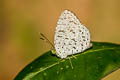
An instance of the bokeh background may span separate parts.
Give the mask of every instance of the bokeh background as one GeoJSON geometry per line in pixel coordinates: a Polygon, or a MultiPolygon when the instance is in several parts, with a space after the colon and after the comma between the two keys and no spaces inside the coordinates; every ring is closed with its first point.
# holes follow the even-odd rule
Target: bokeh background
{"type": "MultiPolygon", "coordinates": [[[[39,39],[39,32],[43,33],[53,44],[54,33],[57,21],[59,17],[61,12],[66,9],[72,10],[80,19],[83,24],[85,24],[90,31],[92,36],[92,41],[111,42],[120,44],[120,0],[0,0],[0,80],[12,80],[23,67],[43,53],[51,49],[51,46],[44,42],[39,39]]],[[[115,76],[105,78],[104,80],[120,80],[120,70],[116,72],[118,73],[112,74],[115,76]]]]}

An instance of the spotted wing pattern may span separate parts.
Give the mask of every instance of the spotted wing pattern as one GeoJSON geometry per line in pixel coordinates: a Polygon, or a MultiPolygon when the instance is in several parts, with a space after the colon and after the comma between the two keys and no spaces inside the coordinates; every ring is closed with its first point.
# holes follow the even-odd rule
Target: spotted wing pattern
{"type": "Polygon", "coordinates": [[[82,52],[90,47],[90,33],[88,29],[82,24],[81,24],[79,20],[71,11],[67,10],[66,10],[62,12],[57,23],[55,34],[54,39],[54,44],[56,52],[56,55],[61,58],[65,58],[69,55],[70,55],[82,52]]]}

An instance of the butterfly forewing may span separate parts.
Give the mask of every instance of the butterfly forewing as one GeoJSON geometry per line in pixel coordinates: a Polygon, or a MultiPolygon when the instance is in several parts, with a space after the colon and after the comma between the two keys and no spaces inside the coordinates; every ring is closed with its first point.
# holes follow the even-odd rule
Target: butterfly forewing
{"type": "Polygon", "coordinates": [[[89,31],[85,26],[81,24],[79,20],[71,11],[67,10],[63,11],[65,12],[62,12],[57,23],[55,34],[54,40],[54,44],[56,52],[56,55],[61,58],[65,58],[69,55],[70,55],[82,52],[83,51],[90,47],[90,35],[89,31]]]}

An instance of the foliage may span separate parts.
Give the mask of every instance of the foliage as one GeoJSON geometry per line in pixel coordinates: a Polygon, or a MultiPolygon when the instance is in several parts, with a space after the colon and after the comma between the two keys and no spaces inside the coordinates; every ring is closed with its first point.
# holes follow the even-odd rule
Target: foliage
{"type": "Polygon", "coordinates": [[[51,51],[46,52],[46,53],[39,57],[35,60],[29,64],[16,76],[15,80],[99,80],[113,71],[119,68],[120,66],[120,57],[119,59],[120,53],[120,45],[110,43],[96,42],[91,42],[93,43],[93,47],[90,49],[83,52],[79,54],[73,55],[77,58],[75,59],[73,56],[69,56],[70,60],[71,59],[73,67],[73,69],[72,69],[68,58],[61,60],[55,56],[53,55],[52,55],[51,51]]]}

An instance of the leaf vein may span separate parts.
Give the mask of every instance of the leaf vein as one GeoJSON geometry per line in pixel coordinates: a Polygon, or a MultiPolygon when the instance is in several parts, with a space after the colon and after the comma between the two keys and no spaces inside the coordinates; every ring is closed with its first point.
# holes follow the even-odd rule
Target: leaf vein
{"type": "MultiPolygon", "coordinates": [[[[42,71],[44,71],[60,63],[60,62],[64,62],[65,61],[65,59],[60,61],[60,62],[56,62],[56,63],[50,65],[48,67],[43,68],[42,69],[40,68],[40,70],[37,71],[37,72],[32,72],[32,73],[30,73],[24,77],[24,79],[23,80],[27,80],[38,74],[38,73],[41,73],[42,71]]],[[[109,50],[109,49],[115,49],[116,47],[113,47],[113,48],[96,49],[96,50],[90,50],[82,53],[82,54],[79,54],[74,56],[78,56],[83,54],[89,53],[89,52],[96,52],[96,51],[109,50]]],[[[73,58],[71,55],[70,58],[73,58]]],[[[67,59],[67,58],[66,58],[67,59]]]]}

